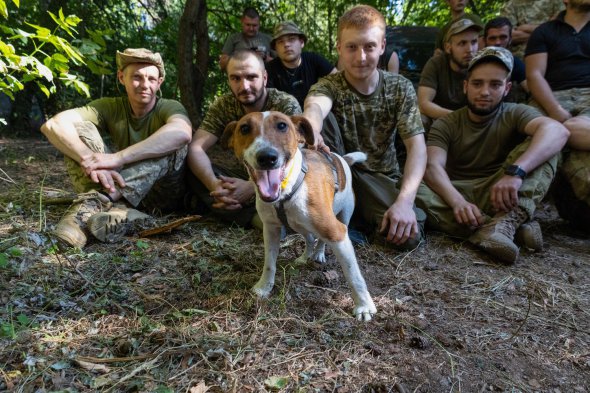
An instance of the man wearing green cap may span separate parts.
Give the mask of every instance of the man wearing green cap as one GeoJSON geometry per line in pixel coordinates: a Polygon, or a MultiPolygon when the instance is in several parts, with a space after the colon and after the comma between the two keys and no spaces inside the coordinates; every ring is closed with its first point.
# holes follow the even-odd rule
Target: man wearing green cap
{"type": "Polygon", "coordinates": [[[421,187],[416,203],[426,211],[430,227],[465,239],[505,263],[514,263],[520,254],[517,244],[537,250],[542,249],[542,236],[540,226],[533,219],[536,206],[544,197],[555,174],[558,154],[569,136],[567,129],[558,122],[542,115],[537,110],[526,105],[502,102],[511,87],[509,80],[513,67],[513,56],[507,49],[493,46],[481,50],[469,63],[464,88],[468,105],[432,123],[427,143],[428,162],[424,180],[428,187],[421,187]]]}
{"type": "Polygon", "coordinates": [[[157,93],[166,76],[161,54],[141,48],[125,50],[116,54],[118,80],[125,88],[127,96],[94,100],[82,107],[64,111],[51,118],[40,129],[52,144],[65,155],[66,166],[76,192],[81,193],[55,228],[54,235],[65,244],[82,248],[87,243],[87,232],[102,241],[116,241],[125,234],[129,222],[149,220],[149,216],[134,209],[129,209],[126,205],[151,210],[167,211],[178,207],[183,197],[185,159],[188,143],[191,139],[191,124],[186,111],[178,101],[158,98],[157,93]]]}
{"type": "Polygon", "coordinates": [[[321,55],[311,52],[302,52],[308,38],[293,21],[285,21],[275,25],[271,48],[277,52],[277,57],[265,65],[268,75],[267,87],[273,87],[292,95],[296,98],[302,107],[306,96],[310,88],[314,84],[322,77],[337,71],[335,67],[321,55]]]}

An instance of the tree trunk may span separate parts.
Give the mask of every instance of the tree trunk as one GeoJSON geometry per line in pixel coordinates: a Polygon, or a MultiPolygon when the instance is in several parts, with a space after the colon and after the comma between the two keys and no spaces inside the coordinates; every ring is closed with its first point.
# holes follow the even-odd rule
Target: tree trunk
{"type": "Polygon", "coordinates": [[[203,99],[204,85],[206,80],[209,48],[209,43],[207,23],[207,9],[205,0],[187,0],[185,6],[183,14],[180,20],[178,39],[178,56],[179,62],[178,79],[181,101],[187,110],[191,121],[195,130],[201,122],[201,110],[203,99]]]}

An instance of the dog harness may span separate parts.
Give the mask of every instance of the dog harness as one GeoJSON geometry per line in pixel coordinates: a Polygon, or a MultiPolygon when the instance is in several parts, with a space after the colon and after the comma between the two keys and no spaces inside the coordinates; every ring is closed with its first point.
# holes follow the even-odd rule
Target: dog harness
{"type": "MultiPolygon", "coordinates": [[[[305,176],[308,171],[307,163],[304,155],[302,151],[302,161],[301,170],[295,183],[290,193],[287,194],[278,204],[274,205],[277,215],[279,219],[285,228],[290,228],[287,218],[286,212],[284,207],[284,203],[290,200],[298,190],[303,183],[305,176]]],[[[334,162],[332,153],[328,153],[324,151],[321,152],[329,163],[333,173],[334,179],[334,194],[339,190],[339,184],[338,173],[335,162],[334,162]]],[[[288,178],[288,175],[283,181],[288,178]]]]}

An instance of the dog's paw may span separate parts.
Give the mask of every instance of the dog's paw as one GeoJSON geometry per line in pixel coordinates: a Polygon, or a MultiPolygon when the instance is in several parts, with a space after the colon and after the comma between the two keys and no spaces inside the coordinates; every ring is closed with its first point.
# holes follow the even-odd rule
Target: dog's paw
{"type": "Polygon", "coordinates": [[[318,264],[322,264],[326,263],[326,257],[324,252],[322,251],[323,252],[318,252],[313,254],[311,258],[312,261],[318,264]]]}
{"type": "Polygon", "coordinates": [[[375,305],[371,303],[372,304],[366,305],[360,305],[355,307],[353,311],[353,315],[355,316],[357,320],[361,321],[366,322],[370,321],[377,311],[375,305]]]}
{"type": "Polygon", "coordinates": [[[259,297],[264,298],[269,297],[270,294],[273,287],[272,283],[263,282],[259,281],[256,285],[254,285],[251,289],[252,292],[259,297]]]}

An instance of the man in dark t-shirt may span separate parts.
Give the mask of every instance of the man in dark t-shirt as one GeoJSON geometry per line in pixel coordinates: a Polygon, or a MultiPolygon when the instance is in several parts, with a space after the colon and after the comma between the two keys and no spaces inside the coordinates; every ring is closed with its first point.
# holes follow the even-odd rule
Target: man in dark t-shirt
{"type": "Polygon", "coordinates": [[[293,21],[285,21],[276,25],[270,47],[277,52],[277,57],[266,65],[268,76],[267,87],[273,87],[292,95],[297,99],[301,106],[311,86],[317,82],[320,78],[336,71],[333,65],[321,55],[311,52],[302,52],[307,38],[293,21]]]}

